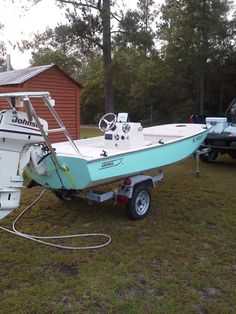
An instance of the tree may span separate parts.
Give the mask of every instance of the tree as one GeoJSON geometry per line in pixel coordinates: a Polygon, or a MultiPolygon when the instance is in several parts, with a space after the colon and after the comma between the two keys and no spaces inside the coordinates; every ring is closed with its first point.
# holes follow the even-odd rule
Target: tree
{"type": "Polygon", "coordinates": [[[198,98],[199,111],[201,115],[204,110],[204,104],[206,100],[205,96],[206,78],[210,71],[211,66],[215,61],[220,62],[220,59],[224,56],[226,48],[225,44],[232,45],[232,37],[229,30],[231,26],[227,18],[230,8],[231,1],[227,0],[182,0],[178,1],[172,0],[166,0],[166,2],[162,7],[162,21],[160,24],[160,37],[163,41],[163,53],[165,58],[176,70],[176,72],[183,71],[183,75],[189,75],[189,71],[192,77],[198,79],[197,83],[192,82],[192,86],[196,84],[194,89],[198,98]]]}
{"type": "Polygon", "coordinates": [[[98,118],[103,114],[104,110],[104,100],[105,98],[103,84],[104,78],[104,74],[102,64],[102,57],[95,57],[90,60],[89,64],[85,67],[83,69],[81,76],[83,81],[87,82],[86,83],[83,88],[81,94],[81,122],[87,124],[93,124],[98,122],[98,118]]]}
{"type": "MultiPolygon", "coordinates": [[[[6,69],[5,61],[6,49],[4,42],[0,41],[0,72],[5,71],[6,69]]],[[[0,33],[1,35],[1,31],[4,27],[0,22],[0,33]]]]}
{"type": "Polygon", "coordinates": [[[32,58],[30,62],[32,66],[38,66],[52,63],[55,64],[65,72],[69,75],[75,79],[77,79],[80,77],[81,63],[76,57],[72,56],[68,57],[67,55],[60,51],[55,51],[48,49],[40,49],[36,52],[32,52],[32,58]]]}
{"type": "Polygon", "coordinates": [[[155,46],[155,42],[154,40],[156,35],[153,29],[153,25],[156,17],[157,17],[157,12],[154,5],[156,3],[152,0],[139,0],[137,3],[137,9],[133,10],[128,10],[123,16],[119,23],[119,31],[115,37],[115,47],[118,49],[134,48],[138,50],[146,55],[154,50],[155,46]]]}
{"type": "MultiPolygon", "coordinates": [[[[128,10],[125,14],[121,12],[121,18],[116,31],[112,30],[113,38],[113,52],[111,61],[111,42],[109,42],[109,60],[104,60],[104,25],[102,17],[104,2],[95,0],[80,1],[58,0],[57,2],[66,5],[66,12],[69,23],[65,25],[60,25],[41,34],[37,34],[31,45],[37,48],[33,55],[32,64],[39,64],[53,62],[60,66],[68,73],[79,79],[85,86],[81,95],[81,116],[83,123],[94,123],[94,118],[97,113],[102,114],[104,109],[105,94],[104,87],[106,80],[113,81],[114,99],[116,106],[116,112],[128,111],[132,120],[141,120],[147,124],[154,123],[187,121],[189,116],[195,111],[194,104],[203,112],[203,103],[206,110],[210,111],[219,99],[219,110],[224,107],[226,103],[235,91],[235,37],[235,18],[228,22],[227,15],[230,1],[222,0],[167,0],[161,10],[162,18],[158,31],[159,38],[162,42],[162,48],[158,50],[157,39],[154,23],[157,22],[155,18],[157,14],[153,0],[139,0],[137,10],[128,10]],[[107,73],[104,69],[104,63],[108,64],[107,73]]],[[[108,85],[105,90],[110,90],[108,85]]]]}
{"type": "MultiPolygon", "coordinates": [[[[55,0],[59,5],[66,8],[66,15],[69,21],[74,34],[78,37],[83,44],[83,47],[98,48],[102,50],[103,61],[104,77],[105,101],[106,112],[114,112],[113,95],[112,73],[111,64],[112,66],[111,46],[111,27],[110,20],[111,14],[110,10],[111,4],[111,0],[55,0]]],[[[40,0],[32,0],[30,0],[37,4],[40,0]]]]}
{"type": "Polygon", "coordinates": [[[21,51],[29,49],[33,50],[32,56],[31,65],[41,65],[47,63],[55,63],[63,70],[76,79],[80,79],[81,69],[82,67],[87,64],[92,57],[97,54],[96,49],[88,49],[88,48],[75,33],[71,25],[57,25],[54,29],[48,28],[43,33],[39,33],[35,34],[33,40],[23,40],[18,46],[21,51]]]}

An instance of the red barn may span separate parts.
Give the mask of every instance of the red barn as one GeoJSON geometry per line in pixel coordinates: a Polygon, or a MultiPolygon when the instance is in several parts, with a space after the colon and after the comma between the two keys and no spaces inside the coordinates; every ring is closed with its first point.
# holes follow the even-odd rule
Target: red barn
{"type": "MultiPolygon", "coordinates": [[[[24,69],[0,73],[0,93],[33,91],[37,92],[42,91],[50,92],[52,98],[55,99],[55,108],[73,139],[78,139],[80,130],[80,91],[82,86],[77,82],[61,70],[55,65],[47,65],[41,66],[31,67],[24,69]]],[[[59,127],[54,120],[50,113],[43,104],[39,105],[38,102],[35,107],[38,116],[44,119],[48,122],[50,129],[59,127]]],[[[56,133],[50,135],[52,142],[57,142],[66,140],[63,133],[56,133]]],[[[0,103],[0,110],[5,109],[4,103],[0,103]]]]}

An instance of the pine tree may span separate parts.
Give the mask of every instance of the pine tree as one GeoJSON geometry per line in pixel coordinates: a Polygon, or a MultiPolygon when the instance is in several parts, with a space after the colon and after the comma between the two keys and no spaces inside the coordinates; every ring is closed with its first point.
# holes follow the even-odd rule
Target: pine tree
{"type": "Polygon", "coordinates": [[[172,0],[166,0],[166,4],[162,5],[162,20],[159,31],[160,37],[163,41],[163,53],[165,58],[173,67],[179,71],[191,72],[193,76],[197,79],[197,89],[199,113],[203,114],[204,109],[206,86],[206,78],[212,64],[221,60],[225,52],[225,45],[232,45],[232,35],[229,31],[231,27],[228,17],[231,1],[227,0],[182,0],[178,1],[172,0]]]}

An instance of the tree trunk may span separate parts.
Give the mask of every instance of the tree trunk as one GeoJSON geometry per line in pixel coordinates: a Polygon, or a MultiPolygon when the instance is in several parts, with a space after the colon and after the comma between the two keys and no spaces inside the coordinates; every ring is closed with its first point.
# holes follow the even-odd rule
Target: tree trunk
{"type": "Polygon", "coordinates": [[[204,96],[205,88],[205,76],[203,70],[200,74],[199,83],[199,114],[202,115],[204,114],[204,102],[205,94],[204,96]]]}
{"type": "Polygon", "coordinates": [[[220,86],[220,98],[218,112],[220,116],[222,113],[223,98],[223,85],[221,81],[220,86]]]}
{"type": "Polygon", "coordinates": [[[206,0],[202,0],[202,41],[201,46],[202,44],[201,53],[201,58],[200,73],[199,92],[200,93],[199,98],[199,111],[200,115],[203,115],[204,111],[205,93],[205,82],[207,65],[208,45],[208,39],[206,22],[207,18],[206,13],[206,0]]]}
{"type": "Polygon", "coordinates": [[[110,0],[103,0],[102,20],[103,22],[103,58],[104,78],[105,100],[105,104],[106,112],[114,112],[113,95],[113,88],[112,79],[111,66],[112,62],[111,51],[111,41],[110,20],[110,0]]]}

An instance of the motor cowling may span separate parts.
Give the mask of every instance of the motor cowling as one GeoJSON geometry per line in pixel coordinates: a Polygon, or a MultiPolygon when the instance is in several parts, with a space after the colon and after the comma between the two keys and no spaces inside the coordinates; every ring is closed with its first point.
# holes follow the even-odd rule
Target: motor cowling
{"type": "MultiPolygon", "coordinates": [[[[30,155],[25,148],[27,144],[35,144],[45,142],[38,127],[34,119],[30,120],[29,121],[27,113],[23,112],[18,112],[11,110],[4,110],[0,112],[0,219],[6,216],[15,208],[19,207],[21,192],[23,185],[23,171],[30,157],[30,155]]],[[[48,129],[48,125],[46,121],[42,119],[38,119],[46,132],[48,129]]]]}

